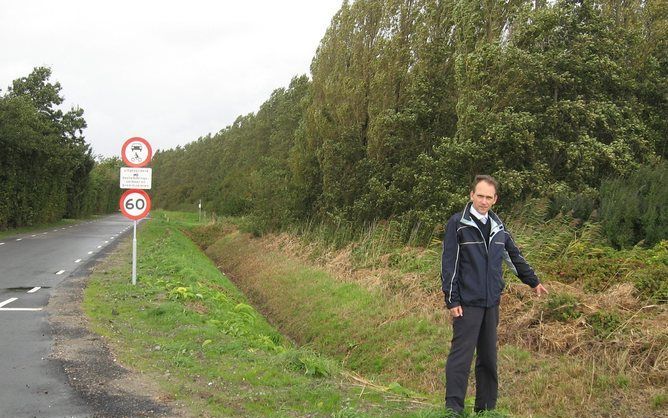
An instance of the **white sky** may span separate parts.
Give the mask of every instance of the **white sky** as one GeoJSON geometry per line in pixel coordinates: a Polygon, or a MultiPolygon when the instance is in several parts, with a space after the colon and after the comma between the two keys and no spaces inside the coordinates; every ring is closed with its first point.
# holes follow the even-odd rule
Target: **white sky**
{"type": "Polygon", "coordinates": [[[3,94],[14,79],[28,75],[35,66],[47,66],[52,68],[51,82],[61,82],[65,111],[76,105],[83,108],[88,128],[83,132],[95,155],[120,156],[121,143],[133,136],[145,137],[155,150],[183,145],[209,133],[215,133],[234,122],[237,116],[256,111],[274,89],[287,86],[294,75],[309,74],[309,67],[318,45],[343,0],[201,0],[179,1],[118,0],[111,2],[72,0],[0,0],[0,86],[3,94]]]}

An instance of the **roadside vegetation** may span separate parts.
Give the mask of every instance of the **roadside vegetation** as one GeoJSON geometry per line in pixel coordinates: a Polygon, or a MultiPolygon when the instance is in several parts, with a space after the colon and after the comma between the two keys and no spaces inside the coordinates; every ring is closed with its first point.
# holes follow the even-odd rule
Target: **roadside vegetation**
{"type": "MultiPolygon", "coordinates": [[[[255,238],[246,219],[232,218],[198,223],[196,214],[156,212],[139,232],[139,281],[136,287],[129,285],[129,246],[120,249],[126,260],[108,262],[94,274],[86,291],[85,308],[96,332],[106,336],[120,362],[149,376],[160,384],[170,400],[190,409],[195,416],[443,417],[443,367],[451,335],[442,300],[438,276],[440,241],[426,246],[404,245],[394,224],[378,223],[361,235],[331,231],[321,226],[255,238]],[[350,236],[345,243],[333,237],[350,236]]],[[[567,217],[537,224],[532,218],[543,207],[538,200],[531,205],[535,212],[518,210],[509,214],[509,226],[551,292],[549,297],[538,299],[522,284],[508,276],[509,286],[503,297],[500,330],[500,410],[485,417],[667,416],[668,342],[666,302],[661,293],[647,293],[641,285],[648,276],[664,284],[668,249],[665,241],[649,249],[613,250],[601,237],[597,223],[578,227],[567,217]]]]}
{"type": "MultiPolygon", "coordinates": [[[[511,276],[502,303],[500,362],[501,383],[500,406],[514,416],[543,416],[548,417],[667,416],[666,389],[668,382],[668,341],[666,300],[668,245],[665,240],[650,248],[612,249],[602,234],[600,224],[593,222],[578,226],[575,219],[564,216],[543,222],[547,202],[533,201],[508,215],[509,227],[551,292],[548,298],[537,299],[529,289],[511,276]]],[[[450,327],[444,311],[439,276],[440,240],[436,239],[428,246],[404,245],[398,224],[380,222],[361,234],[312,225],[299,230],[257,237],[237,229],[254,230],[243,218],[231,221],[226,220],[193,229],[191,235],[279,329],[295,340],[310,345],[365,375],[398,382],[403,387],[436,396],[443,391],[443,363],[449,347],[450,327]]]]}
{"type": "MultiPolygon", "coordinates": [[[[180,230],[192,226],[197,216],[158,212],[139,232],[139,279],[136,287],[129,284],[128,246],[121,247],[121,262],[110,261],[94,273],[85,293],[84,309],[91,318],[94,330],[106,337],[119,361],[126,366],[140,371],[158,382],[171,400],[190,409],[192,416],[239,417],[439,417],[443,416],[433,395],[407,389],[395,381],[372,380],[309,344],[298,344],[282,334],[253,307],[247,298],[180,230]]],[[[502,417],[501,413],[488,416],[502,417]]]]}
{"type": "Polygon", "coordinates": [[[28,75],[14,80],[5,93],[0,94],[0,231],[55,222],[64,218],[71,219],[111,212],[116,209],[120,195],[118,187],[120,162],[118,158],[96,159],[92,154],[83,134],[86,124],[83,108],[75,107],[64,113],[59,107],[63,102],[60,82],[51,82],[51,68],[37,67],[28,75]]]}

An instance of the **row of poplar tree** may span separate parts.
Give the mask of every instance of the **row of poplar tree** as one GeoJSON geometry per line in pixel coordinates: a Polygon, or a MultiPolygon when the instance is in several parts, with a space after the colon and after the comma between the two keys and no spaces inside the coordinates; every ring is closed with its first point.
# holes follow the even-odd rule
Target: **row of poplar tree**
{"type": "Polygon", "coordinates": [[[500,204],[507,205],[537,196],[548,197],[557,210],[567,210],[578,202],[589,201],[589,213],[600,201],[600,185],[608,178],[629,176],[641,167],[661,165],[668,151],[668,3],[664,0],[555,1],[527,0],[360,0],[343,3],[321,41],[311,66],[311,76],[295,77],[287,88],[278,88],[256,113],[240,117],[229,127],[179,148],[158,153],[154,159],[154,200],[158,206],[175,208],[202,200],[207,208],[222,214],[252,216],[263,228],[273,229],[310,219],[359,225],[381,219],[397,219],[407,234],[421,228],[429,234],[464,204],[471,179],[475,173],[493,174],[500,182],[500,204]]]}
{"type": "Polygon", "coordinates": [[[119,195],[118,182],[120,159],[112,159],[96,162],[83,135],[86,125],[82,108],[76,107],[64,113],[58,106],[63,103],[60,82],[50,83],[51,69],[44,67],[37,67],[27,76],[15,80],[5,93],[0,96],[0,230],[11,228],[56,221],[65,217],[75,218],[97,213],[109,212],[117,208],[119,195]]]}

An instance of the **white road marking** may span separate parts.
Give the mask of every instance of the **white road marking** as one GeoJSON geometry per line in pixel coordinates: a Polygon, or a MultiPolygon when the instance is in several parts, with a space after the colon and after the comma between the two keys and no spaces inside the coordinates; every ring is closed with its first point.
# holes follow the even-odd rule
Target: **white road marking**
{"type": "Polygon", "coordinates": [[[56,275],[60,275],[64,273],[65,271],[66,270],[61,270],[57,272],[56,275]]]}
{"type": "Polygon", "coordinates": [[[30,236],[32,237],[36,237],[36,234],[32,235],[30,236]]]}
{"type": "Polygon", "coordinates": [[[110,241],[106,240],[105,243],[108,243],[110,241]]]}
{"type": "Polygon", "coordinates": [[[5,243],[3,242],[1,242],[0,245],[5,245],[5,243]]]}
{"type": "Polygon", "coordinates": [[[49,234],[48,233],[48,232],[44,232],[43,235],[49,234]]]}
{"type": "Polygon", "coordinates": [[[102,247],[101,245],[96,247],[99,249],[103,248],[102,247]]]}
{"type": "Polygon", "coordinates": [[[93,254],[93,251],[89,251],[88,254],[89,255],[93,254]]]}
{"type": "Polygon", "coordinates": [[[82,259],[79,259],[75,260],[75,263],[78,263],[82,261],[82,259]]]}
{"type": "Polygon", "coordinates": [[[0,308],[0,311],[40,311],[43,309],[41,308],[0,308]]]}
{"type": "Polygon", "coordinates": [[[30,290],[26,292],[28,293],[34,293],[38,291],[38,290],[42,288],[40,287],[35,287],[30,290]]]}
{"type": "Polygon", "coordinates": [[[23,238],[20,238],[16,239],[16,241],[21,241],[22,239],[23,238]]]}
{"type": "Polygon", "coordinates": [[[8,304],[13,302],[14,301],[18,299],[19,298],[11,298],[7,300],[4,300],[6,301],[0,303],[0,308],[1,308],[8,304]]]}

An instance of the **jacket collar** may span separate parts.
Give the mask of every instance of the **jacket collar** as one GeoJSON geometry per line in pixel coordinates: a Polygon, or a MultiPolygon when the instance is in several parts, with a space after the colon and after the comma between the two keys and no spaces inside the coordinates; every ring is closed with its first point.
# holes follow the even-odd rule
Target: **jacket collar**
{"type": "MultiPolygon", "coordinates": [[[[491,223],[490,235],[493,235],[500,230],[504,228],[503,224],[497,215],[490,209],[488,212],[488,218],[491,223]]],[[[473,221],[472,216],[470,209],[472,202],[469,201],[466,205],[462,214],[460,221],[461,224],[478,228],[477,224],[473,221]]]]}

